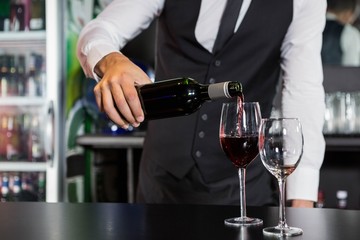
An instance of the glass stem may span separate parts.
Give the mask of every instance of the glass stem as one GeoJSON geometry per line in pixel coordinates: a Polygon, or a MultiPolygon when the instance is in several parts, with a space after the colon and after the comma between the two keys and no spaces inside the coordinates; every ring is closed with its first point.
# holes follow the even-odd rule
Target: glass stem
{"type": "Polygon", "coordinates": [[[246,216],[246,198],[245,187],[246,169],[244,168],[239,168],[238,170],[240,190],[240,216],[241,218],[245,218],[246,216]]]}
{"type": "Polygon", "coordinates": [[[285,179],[280,179],[278,180],[280,196],[279,203],[279,221],[278,226],[282,228],[286,228],[287,227],[285,213],[285,179]]]}

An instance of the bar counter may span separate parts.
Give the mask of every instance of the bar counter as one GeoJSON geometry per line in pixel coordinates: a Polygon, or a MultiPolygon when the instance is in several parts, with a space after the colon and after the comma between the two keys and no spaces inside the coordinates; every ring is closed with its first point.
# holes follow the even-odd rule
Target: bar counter
{"type": "MultiPolygon", "coordinates": [[[[224,226],[223,219],[230,217],[237,216],[240,207],[234,206],[175,205],[149,205],[114,203],[15,203],[0,203],[0,233],[1,239],[12,240],[110,240],[144,239],[165,240],[189,240],[194,239],[203,240],[214,239],[229,240],[242,239],[251,240],[272,239],[262,235],[262,228],[277,224],[278,216],[278,207],[248,207],[248,216],[255,216],[264,219],[264,225],[259,227],[237,228],[224,226]]],[[[342,239],[351,240],[360,239],[360,211],[356,210],[321,209],[307,209],[287,208],[287,218],[289,225],[302,228],[304,232],[303,236],[294,237],[295,240],[337,240],[342,239]]]]}

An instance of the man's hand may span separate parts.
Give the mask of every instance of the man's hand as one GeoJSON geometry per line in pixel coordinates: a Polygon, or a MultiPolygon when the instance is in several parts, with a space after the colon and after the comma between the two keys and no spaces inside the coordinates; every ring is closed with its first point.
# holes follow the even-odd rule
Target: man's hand
{"type": "Polygon", "coordinates": [[[98,62],[94,70],[97,75],[103,79],[94,87],[94,92],[97,104],[101,111],[105,112],[111,120],[126,130],[130,124],[137,128],[144,119],[144,115],[138,95],[135,86],[136,85],[151,83],[151,81],[144,71],[143,71],[126,57],[120,53],[115,52],[107,55],[98,62]]]}
{"type": "Polygon", "coordinates": [[[313,201],[305,200],[301,200],[295,199],[297,200],[292,200],[292,204],[291,205],[292,207],[303,208],[312,208],[314,207],[314,203],[313,201]]]}

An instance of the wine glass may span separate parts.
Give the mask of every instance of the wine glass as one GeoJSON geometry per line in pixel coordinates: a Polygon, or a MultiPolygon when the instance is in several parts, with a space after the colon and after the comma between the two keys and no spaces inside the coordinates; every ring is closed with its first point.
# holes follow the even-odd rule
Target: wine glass
{"type": "Polygon", "coordinates": [[[279,202],[279,222],[277,226],[265,228],[263,229],[263,233],[267,235],[273,235],[282,237],[295,236],[300,235],[303,233],[302,229],[288,226],[286,222],[285,211],[285,185],[286,179],[297,167],[301,158],[303,150],[303,137],[301,124],[299,120],[295,118],[281,118],[275,119],[263,119],[261,123],[259,137],[259,151],[262,162],[266,169],[277,178],[278,182],[280,195],[279,202]]]}
{"type": "Polygon", "coordinates": [[[240,217],[225,219],[225,224],[231,226],[245,226],[260,225],[263,221],[257,218],[251,218],[246,216],[246,206],[245,179],[246,167],[258,154],[258,132],[261,120],[261,114],[258,102],[243,102],[240,100],[235,102],[224,103],[222,107],[219,136],[220,136],[220,143],[223,150],[227,156],[238,170],[240,186],[240,217]]]}

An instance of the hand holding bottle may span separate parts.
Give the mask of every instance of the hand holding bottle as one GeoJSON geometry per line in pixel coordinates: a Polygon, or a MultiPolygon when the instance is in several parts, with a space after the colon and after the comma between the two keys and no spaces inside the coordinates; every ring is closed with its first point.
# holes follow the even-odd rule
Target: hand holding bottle
{"type": "Polygon", "coordinates": [[[146,74],[146,73],[133,63],[125,56],[120,53],[113,52],[107,55],[99,61],[94,70],[97,75],[102,78],[94,89],[95,98],[100,110],[106,113],[110,119],[121,127],[125,129],[129,127],[129,124],[135,127],[139,126],[144,119],[144,115],[135,85],[151,83],[150,79],[146,74]]]}
{"type": "Polygon", "coordinates": [[[221,98],[230,98],[238,96],[242,97],[242,87],[240,83],[236,82],[221,82],[213,84],[200,84],[196,80],[186,77],[163,80],[152,84],[143,71],[136,66],[128,59],[124,56],[118,53],[111,53],[103,58],[95,68],[95,73],[103,77],[94,89],[95,97],[100,110],[106,113],[110,118],[114,122],[123,128],[127,128],[130,124],[136,128],[145,118],[149,120],[189,115],[193,113],[199,109],[205,101],[209,101],[221,98]]]}

